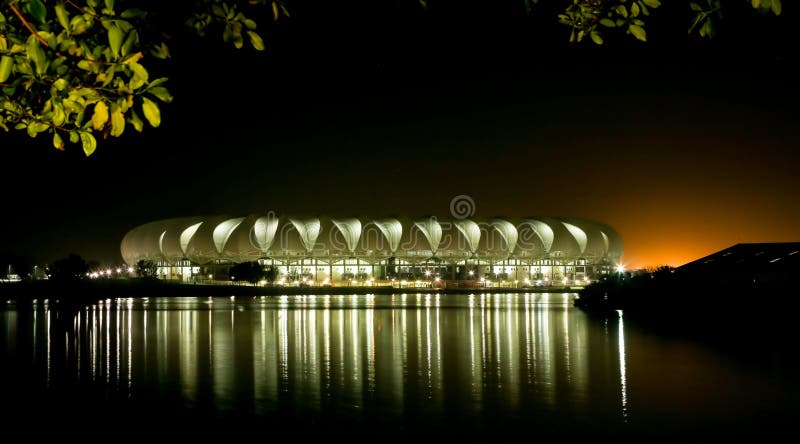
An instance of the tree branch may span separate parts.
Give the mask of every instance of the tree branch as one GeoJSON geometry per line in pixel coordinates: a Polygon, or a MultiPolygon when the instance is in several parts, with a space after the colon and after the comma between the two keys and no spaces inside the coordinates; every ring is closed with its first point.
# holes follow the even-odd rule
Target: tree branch
{"type": "Polygon", "coordinates": [[[98,21],[102,21],[101,18],[94,14],[87,11],[83,8],[72,1],[70,0],[66,0],[66,3],[70,5],[75,8],[83,14],[91,16],[94,19],[98,21]]]}
{"type": "Polygon", "coordinates": [[[16,2],[11,2],[13,3],[9,3],[9,6],[15,14],[22,22],[25,27],[41,42],[44,46],[49,47],[48,43],[41,37],[38,33],[29,23],[24,17],[16,6],[16,2]]]}

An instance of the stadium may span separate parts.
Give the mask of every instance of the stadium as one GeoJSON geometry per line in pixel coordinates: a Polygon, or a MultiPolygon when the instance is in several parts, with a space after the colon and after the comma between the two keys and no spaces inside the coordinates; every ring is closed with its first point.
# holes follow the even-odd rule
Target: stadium
{"type": "Polygon", "coordinates": [[[189,282],[229,281],[229,268],[238,263],[254,261],[273,271],[276,283],[304,285],[368,285],[384,282],[414,282],[432,285],[441,281],[479,282],[484,285],[523,285],[582,284],[611,272],[622,254],[622,239],[612,228],[604,224],[584,219],[550,217],[475,219],[439,219],[435,217],[414,218],[308,217],[270,214],[241,217],[216,216],[179,218],[157,221],[138,226],[126,234],[121,244],[121,254],[126,263],[132,266],[141,260],[153,261],[157,265],[159,278],[189,282]]]}

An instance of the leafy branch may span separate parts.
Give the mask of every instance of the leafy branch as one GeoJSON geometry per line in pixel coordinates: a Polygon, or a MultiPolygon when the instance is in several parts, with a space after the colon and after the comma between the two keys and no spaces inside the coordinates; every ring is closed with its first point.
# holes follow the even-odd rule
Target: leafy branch
{"type": "MultiPolygon", "coordinates": [[[[145,123],[154,128],[161,125],[161,107],[173,99],[167,87],[167,77],[155,75],[162,67],[158,60],[170,59],[169,45],[162,31],[153,28],[154,21],[144,19],[150,14],[156,15],[160,9],[143,0],[0,0],[0,129],[24,131],[33,138],[45,133],[52,136],[53,145],[58,149],[64,149],[65,140],[81,145],[86,155],[92,155],[97,145],[97,137],[121,137],[130,126],[137,132],[144,131],[145,123]]],[[[535,14],[540,3],[547,3],[560,7],[556,20],[569,29],[569,41],[577,44],[588,40],[598,45],[604,44],[608,35],[620,32],[644,43],[648,40],[647,21],[662,4],[662,0],[520,0],[527,13],[535,14]]],[[[186,22],[193,31],[202,36],[213,32],[235,48],[244,48],[246,39],[254,50],[265,51],[265,44],[258,28],[265,17],[267,24],[289,17],[288,0],[193,0],[186,22]]],[[[716,23],[722,15],[722,0],[692,0],[688,2],[689,34],[697,33],[701,38],[714,37],[716,23]]],[[[782,13],[782,0],[736,0],[746,2],[759,13],[777,15],[782,13]]],[[[424,10],[439,7],[436,0],[416,0],[424,10]]]]}

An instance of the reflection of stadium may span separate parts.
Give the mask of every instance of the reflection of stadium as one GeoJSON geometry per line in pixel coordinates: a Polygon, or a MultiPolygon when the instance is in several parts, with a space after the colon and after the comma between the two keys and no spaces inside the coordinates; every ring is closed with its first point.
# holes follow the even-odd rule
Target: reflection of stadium
{"type": "Polygon", "coordinates": [[[556,282],[591,279],[610,271],[622,254],[622,242],[618,234],[607,225],[581,219],[547,217],[479,220],[467,219],[456,220],[387,218],[379,219],[276,216],[270,214],[234,218],[219,216],[172,219],[149,223],[135,228],[126,234],[120,247],[124,260],[131,265],[142,259],[155,261],[163,278],[184,280],[227,279],[227,271],[233,263],[252,261],[276,268],[283,280],[292,282],[329,283],[391,279],[440,279],[527,281],[556,282]]]}

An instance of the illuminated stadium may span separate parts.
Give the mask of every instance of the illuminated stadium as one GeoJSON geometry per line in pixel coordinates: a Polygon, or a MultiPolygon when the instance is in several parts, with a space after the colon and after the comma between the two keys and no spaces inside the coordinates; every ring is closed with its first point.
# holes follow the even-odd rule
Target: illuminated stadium
{"type": "Polygon", "coordinates": [[[143,259],[157,263],[159,278],[197,282],[229,280],[228,271],[236,263],[256,261],[266,269],[273,268],[277,283],[316,285],[369,285],[382,282],[432,282],[448,281],[524,285],[581,284],[611,272],[622,254],[622,241],[618,234],[607,225],[583,219],[547,217],[478,219],[398,218],[314,217],[282,216],[271,214],[242,217],[213,216],[169,219],[148,223],[135,228],[126,234],[121,245],[121,256],[130,266],[143,259]]]}

